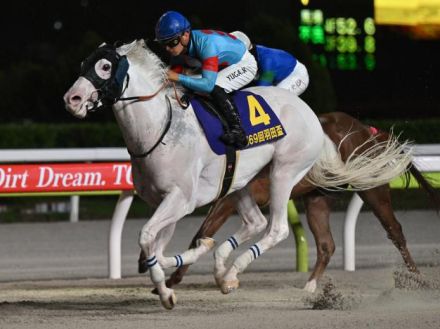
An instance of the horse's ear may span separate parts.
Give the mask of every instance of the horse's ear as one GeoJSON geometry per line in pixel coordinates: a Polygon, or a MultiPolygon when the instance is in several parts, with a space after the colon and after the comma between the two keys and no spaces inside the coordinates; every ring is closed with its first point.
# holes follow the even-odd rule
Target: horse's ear
{"type": "Polygon", "coordinates": [[[121,47],[124,43],[122,41],[118,40],[113,43],[113,47],[117,48],[121,47]]]}
{"type": "Polygon", "coordinates": [[[133,42],[121,45],[117,50],[118,54],[122,56],[127,55],[128,51],[129,52],[136,46],[137,42],[135,39],[133,42]]]}
{"type": "Polygon", "coordinates": [[[148,40],[149,39],[140,39],[138,40],[137,41],[138,45],[144,48],[147,46],[148,40]]]}

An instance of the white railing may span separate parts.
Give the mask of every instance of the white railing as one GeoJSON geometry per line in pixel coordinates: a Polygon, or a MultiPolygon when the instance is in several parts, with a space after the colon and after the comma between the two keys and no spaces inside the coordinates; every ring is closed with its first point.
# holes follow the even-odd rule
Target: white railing
{"type": "MultiPolygon", "coordinates": [[[[54,163],[58,162],[63,163],[75,163],[116,162],[125,162],[130,160],[130,156],[125,148],[90,148],[84,149],[28,149],[6,150],[0,150],[0,164],[33,164],[54,163]]],[[[123,227],[134,196],[134,191],[130,190],[122,190],[114,210],[112,217],[109,237],[108,260],[108,266],[109,276],[112,280],[121,278],[121,243],[123,227]]],[[[70,222],[77,222],[79,218],[79,196],[75,190],[62,195],[71,194],[71,199],[70,222]]],[[[38,195],[38,193],[33,193],[30,195],[38,195]]]]}
{"type": "MultiPolygon", "coordinates": [[[[39,150],[31,149],[9,150],[0,150],[0,163],[21,164],[25,163],[76,162],[128,161],[130,157],[125,148],[92,148],[90,149],[45,149],[39,150]]],[[[112,216],[109,238],[108,259],[109,278],[113,279],[117,279],[121,278],[121,242],[123,227],[134,196],[134,191],[126,190],[120,192],[121,193],[112,216]]],[[[363,204],[362,200],[355,194],[350,203],[346,214],[344,230],[344,269],[348,271],[355,271],[355,232],[357,219],[363,204]]],[[[440,145],[435,144],[426,144],[424,145],[416,145],[415,150],[415,162],[418,169],[423,172],[440,172],[440,145]]],[[[70,216],[72,222],[78,221],[79,205],[79,196],[72,190],[71,206],[72,210],[70,216]]]]}
{"type": "MultiPolygon", "coordinates": [[[[356,225],[358,217],[363,205],[363,200],[355,192],[348,206],[345,218],[343,237],[343,253],[344,269],[347,271],[355,271],[355,237],[356,225]]],[[[414,153],[414,162],[418,170],[422,172],[440,172],[440,144],[421,144],[415,146],[414,153]]]]}

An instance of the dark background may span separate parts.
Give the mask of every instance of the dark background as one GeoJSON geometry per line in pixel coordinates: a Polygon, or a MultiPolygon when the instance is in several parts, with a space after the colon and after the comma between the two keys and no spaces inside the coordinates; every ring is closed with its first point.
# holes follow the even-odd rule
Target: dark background
{"type": "MultiPolygon", "coordinates": [[[[128,0],[124,1],[71,0],[67,1],[15,1],[3,4],[0,30],[2,34],[0,70],[0,89],[2,122],[77,122],[64,109],[62,97],[78,75],[80,62],[102,42],[130,41],[136,38],[149,38],[148,45],[166,61],[166,56],[154,41],[154,26],[161,14],[168,10],[178,10],[190,19],[194,28],[212,28],[226,31],[243,30],[256,42],[269,46],[278,47],[291,51],[308,67],[311,78],[309,89],[303,97],[317,113],[338,110],[347,112],[360,119],[379,118],[393,119],[438,118],[440,109],[439,74],[440,43],[436,40],[413,40],[402,28],[378,26],[376,36],[377,44],[376,59],[377,65],[375,71],[330,71],[311,60],[313,50],[299,41],[297,32],[299,0],[261,2],[251,1],[154,1],[128,0]]],[[[366,9],[352,0],[327,1],[327,5],[339,10],[355,13],[366,9]]],[[[113,121],[112,112],[95,114],[91,121],[113,121]]]]}

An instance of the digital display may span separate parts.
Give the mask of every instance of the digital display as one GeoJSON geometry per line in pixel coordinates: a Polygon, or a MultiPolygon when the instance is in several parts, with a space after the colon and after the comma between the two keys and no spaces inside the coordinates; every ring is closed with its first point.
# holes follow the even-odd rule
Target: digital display
{"type": "Polygon", "coordinates": [[[359,10],[355,10],[350,14],[349,6],[350,2],[346,2],[345,7],[338,12],[338,6],[334,3],[331,4],[332,8],[328,11],[321,0],[321,7],[319,3],[310,1],[307,5],[301,4],[298,31],[300,39],[312,48],[314,59],[330,69],[343,70],[374,70],[376,65],[375,50],[376,52],[376,38],[375,40],[376,26],[373,17],[373,9],[366,11],[359,10]]]}

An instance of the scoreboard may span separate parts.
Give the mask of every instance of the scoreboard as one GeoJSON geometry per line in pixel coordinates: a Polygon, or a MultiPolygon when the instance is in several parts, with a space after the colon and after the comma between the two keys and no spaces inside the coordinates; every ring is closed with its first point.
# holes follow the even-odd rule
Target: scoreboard
{"type": "Polygon", "coordinates": [[[376,27],[374,19],[374,0],[302,0],[298,0],[297,9],[297,17],[299,38],[311,47],[313,53],[314,59],[330,69],[337,70],[366,70],[371,71],[375,69],[376,63],[376,38],[375,40],[376,27]]]}

